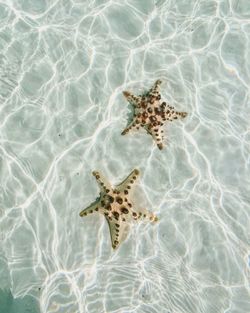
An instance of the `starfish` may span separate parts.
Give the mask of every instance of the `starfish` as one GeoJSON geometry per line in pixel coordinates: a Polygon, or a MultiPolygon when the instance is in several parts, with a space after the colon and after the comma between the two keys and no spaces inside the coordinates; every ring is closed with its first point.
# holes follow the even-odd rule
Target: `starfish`
{"type": "Polygon", "coordinates": [[[161,80],[157,80],[149,91],[143,95],[136,96],[129,92],[125,90],[123,93],[127,100],[133,105],[134,109],[134,116],[132,121],[125,129],[122,133],[123,136],[128,133],[132,129],[138,129],[141,127],[145,128],[148,133],[152,136],[157,145],[160,150],[163,149],[163,130],[161,129],[165,121],[171,121],[175,120],[179,118],[185,118],[188,114],[185,112],[179,112],[175,111],[174,107],[170,106],[165,102],[161,102],[160,88],[161,80]]]}
{"type": "Polygon", "coordinates": [[[127,235],[129,226],[128,222],[135,220],[140,220],[147,219],[152,222],[159,220],[154,214],[144,209],[140,211],[135,211],[128,197],[131,191],[131,187],[135,182],[139,175],[139,171],[135,168],[129,175],[122,183],[113,188],[107,181],[99,172],[95,171],[92,173],[96,179],[100,189],[100,195],[98,199],[89,206],[80,212],[81,217],[85,216],[91,213],[97,212],[103,214],[108,222],[110,233],[112,245],[114,249],[118,247],[122,241],[124,241],[127,235]]]}

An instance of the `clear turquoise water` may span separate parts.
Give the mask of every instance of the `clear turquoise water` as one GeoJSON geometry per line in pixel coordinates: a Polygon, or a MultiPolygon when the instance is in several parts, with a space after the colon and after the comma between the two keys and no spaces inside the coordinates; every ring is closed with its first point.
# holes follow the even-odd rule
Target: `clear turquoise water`
{"type": "Polygon", "coordinates": [[[249,267],[250,244],[249,231],[250,199],[249,193],[250,173],[250,112],[249,97],[250,75],[250,2],[245,0],[197,1],[171,0],[167,1],[137,0],[122,1],[46,0],[9,0],[0,2],[0,288],[4,289],[0,296],[0,313],[13,312],[13,300],[20,304],[14,313],[36,312],[36,307],[30,299],[36,299],[42,313],[133,313],[248,313],[250,308],[249,267]],[[116,252],[112,251],[108,228],[103,217],[97,215],[82,219],[78,215],[80,210],[92,202],[98,194],[98,188],[91,174],[91,170],[100,170],[114,184],[118,183],[135,167],[140,169],[142,174],[134,196],[134,201],[138,207],[146,207],[161,217],[159,223],[154,226],[147,224],[134,224],[128,238],[116,252]],[[186,120],[166,125],[166,148],[160,152],[146,133],[142,131],[124,136],[119,135],[127,123],[129,108],[122,94],[123,89],[139,93],[149,88],[156,79],[163,79],[162,96],[179,110],[188,111],[186,120]]]}
{"type": "Polygon", "coordinates": [[[38,301],[31,296],[26,296],[22,298],[18,298],[14,299],[13,296],[10,291],[4,290],[0,290],[0,308],[1,312],[8,313],[17,313],[21,312],[26,313],[32,313],[39,312],[39,305],[38,301]]]}

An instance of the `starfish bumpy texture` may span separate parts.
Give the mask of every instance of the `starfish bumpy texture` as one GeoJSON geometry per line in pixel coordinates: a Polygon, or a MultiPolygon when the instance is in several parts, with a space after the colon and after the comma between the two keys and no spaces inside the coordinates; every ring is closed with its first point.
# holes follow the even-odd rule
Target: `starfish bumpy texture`
{"type": "Polygon", "coordinates": [[[122,183],[113,188],[111,186],[101,175],[99,172],[94,171],[93,174],[95,177],[100,188],[100,197],[93,203],[88,207],[80,212],[81,217],[85,216],[91,213],[98,212],[104,215],[108,223],[110,231],[112,246],[114,249],[118,247],[121,242],[124,241],[127,235],[129,226],[128,222],[132,220],[138,220],[147,219],[153,222],[159,219],[152,213],[146,210],[136,211],[134,209],[128,198],[131,188],[137,178],[138,178],[139,172],[136,168],[129,175],[122,183]]]}
{"type": "Polygon", "coordinates": [[[174,110],[174,107],[170,106],[165,102],[161,102],[160,88],[161,80],[157,80],[149,91],[149,92],[143,95],[136,96],[129,92],[125,90],[123,93],[126,98],[134,107],[134,116],[132,122],[128,126],[121,134],[124,135],[132,129],[138,129],[141,127],[145,128],[149,134],[153,137],[159,149],[163,149],[163,132],[162,127],[165,121],[171,121],[175,120],[179,118],[183,118],[187,116],[187,112],[178,112],[174,110]]]}

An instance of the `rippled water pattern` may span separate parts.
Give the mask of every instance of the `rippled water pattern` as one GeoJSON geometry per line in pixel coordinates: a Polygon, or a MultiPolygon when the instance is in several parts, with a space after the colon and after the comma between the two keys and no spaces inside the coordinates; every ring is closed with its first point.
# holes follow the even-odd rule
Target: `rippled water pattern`
{"type": "MultiPolygon", "coordinates": [[[[0,257],[0,287],[11,290],[13,297],[33,296],[40,302],[40,313],[250,313],[249,266],[250,244],[249,232],[250,198],[250,122],[249,88],[250,83],[250,0],[171,0],[167,1],[139,0],[116,1],[98,0],[0,0],[0,257]],[[91,170],[99,170],[114,184],[119,182],[134,168],[140,168],[141,176],[133,197],[135,205],[139,208],[145,207],[159,216],[160,220],[156,225],[136,223],[131,229],[128,239],[114,252],[111,247],[108,227],[103,216],[98,215],[80,218],[78,213],[98,196],[98,188],[91,170]],[[124,89],[139,94],[148,89],[156,79],[162,79],[162,97],[178,110],[188,112],[187,119],[165,125],[165,149],[160,151],[143,129],[121,137],[121,131],[126,127],[131,110],[122,94],[124,89]]],[[[25,313],[32,310],[28,304],[25,313]]]]}

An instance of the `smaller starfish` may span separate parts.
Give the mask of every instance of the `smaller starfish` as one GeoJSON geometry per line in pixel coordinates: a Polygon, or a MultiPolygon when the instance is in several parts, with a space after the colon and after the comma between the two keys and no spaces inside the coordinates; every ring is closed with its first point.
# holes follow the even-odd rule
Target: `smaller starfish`
{"type": "Polygon", "coordinates": [[[142,210],[138,212],[134,210],[132,205],[128,198],[131,191],[132,186],[138,177],[139,171],[135,168],[123,182],[114,188],[104,179],[99,172],[95,171],[92,173],[95,177],[100,188],[100,197],[93,203],[91,205],[80,212],[81,217],[85,216],[91,213],[98,212],[104,215],[108,223],[110,231],[112,246],[114,249],[118,247],[121,242],[125,240],[128,232],[128,222],[132,220],[136,220],[149,219],[149,221],[157,221],[158,219],[155,215],[150,212],[146,210],[142,210]]]}
{"type": "Polygon", "coordinates": [[[175,120],[179,118],[185,118],[188,114],[185,112],[178,112],[174,110],[174,107],[170,106],[165,102],[161,102],[160,88],[161,80],[157,80],[149,91],[143,95],[136,96],[129,92],[125,90],[123,93],[127,100],[133,105],[134,109],[134,116],[132,121],[121,134],[124,135],[132,129],[138,129],[141,127],[145,128],[147,131],[153,138],[157,145],[160,150],[163,149],[163,130],[161,129],[165,121],[171,121],[175,120]]]}

